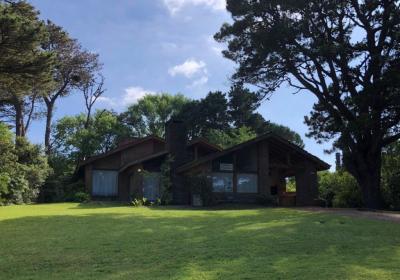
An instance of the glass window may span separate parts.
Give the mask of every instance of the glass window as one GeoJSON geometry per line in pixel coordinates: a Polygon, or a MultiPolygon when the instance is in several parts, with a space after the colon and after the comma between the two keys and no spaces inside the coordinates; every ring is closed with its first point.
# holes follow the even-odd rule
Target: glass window
{"type": "Polygon", "coordinates": [[[232,192],[233,190],[233,174],[231,173],[213,173],[212,175],[212,179],[213,191],[216,192],[232,192]]]}
{"type": "Polygon", "coordinates": [[[237,176],[237,192],[240,193],[256,193],[258,192],[257,181],[257,174],[249,174],[239,173],[237,176]]]}

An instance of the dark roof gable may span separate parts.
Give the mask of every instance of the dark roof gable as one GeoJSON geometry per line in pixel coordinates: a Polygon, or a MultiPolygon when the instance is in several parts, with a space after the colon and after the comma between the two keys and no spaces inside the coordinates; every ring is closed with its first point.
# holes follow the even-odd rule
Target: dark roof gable
{"type": "Polygon", "coordinates": [[[177,171],[179,172],[183,172],[191,168],[201,164],[215,159],[230,153],[261,141],[273,139],[277,141],[298,153],[314,162],[318,165],[321,170],[325,170],[330,168],[330,165],[317,157],[309,153],[303,149],[289,141],[273,133],[267,133],[250,140],[234,146],[230,148],[214,153],[199,159],[185,164],[179,167],[177,171]]]}

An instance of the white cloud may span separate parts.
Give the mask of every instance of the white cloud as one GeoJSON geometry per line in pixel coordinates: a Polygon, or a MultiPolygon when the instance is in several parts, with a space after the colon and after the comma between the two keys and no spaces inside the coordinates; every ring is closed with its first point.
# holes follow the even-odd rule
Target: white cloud
{"type": "Polygon", "coordinates": [[[191,78],[197,74],[200,73],[207,74],[207,70],[205,62],[201,61],[202,60],[197,61],[194,59],[188,59],[183,63],[170,68],[168,72],[171,76],[182,75],[186,77],[187,78],[191,78]]]}
{"type": "Polygon", "coordinates": [[[105,105],[113,107],[116,107],[118,105],[116,101],[112,98],[104,96],[100,96],[99,98],[98,96],[97,102],[102,103],[105,105]]]}
{"type": "Polygon", "coordinates": [[[198,79],[194,81],[193,82],[189,87],[190,88],[199,87],[207,83],[208,82],[208,78],[207,76],[203,76],[198,79]]]}
{"type": "Polygon", "coordinates": [[[155,92],[150,90],[146,90],[141,87],[137,87],[133,86],[131,87],[125,88],[124,93],[121,97],[117,98],[113,98],[104,96],[101,96],[97,99],[98,103],[101,107],[105,107],[114,109],[118,110],[131,105],[137,102],[138,100],[146,95],[153,95],[157,93],[155,92]]]}
{"type": "Polygon", "coordinates": [[[208,7],[209,7],[214,10],[224,10],[226,7],[226,0],[163,0],[164,4],[168,9],[171,15],[174,15],[180,11],[186,6],[192,5],[193,6],[197,6],[202,5],[208,7]]]}
{"type": "Polygon", "coordinates": [[[121,102],[123,106],[128,106],[132,104],[137,102],[138,100],[146,95],[156,94],[155,92],[143,89],[142,87],[130,87],[125,89],[125,93],[122,98],[121,102]]]}

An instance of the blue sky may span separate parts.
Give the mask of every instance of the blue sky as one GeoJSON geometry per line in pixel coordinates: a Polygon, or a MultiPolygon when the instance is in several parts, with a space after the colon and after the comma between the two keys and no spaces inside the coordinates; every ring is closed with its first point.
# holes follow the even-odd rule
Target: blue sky
{"type": "MultiPolygon", "coordinates": [[[[229,87],[229,76],[235,71],[235,65],[230,61],[222,57],[221,52],[224,46],[215,42],[212,37],[219,29],[222,23],[231,21],[229,15],[224,8],[226,0],[117,0],[113,1],[81,0],[58,1],[52,0],[30,0],[32,4],[40,10],[42,18],[51,20],[65,29],[72,37],[77,39],[87,50],[99,53],[100,59],[104,65],[103,73],[106,79],[105,86],[107,90],[97,106],[99,108],[111,108],[117,111],[121,111],[146,93],[166,92],[171,93],[181,93],[192,98],[203,98],[209,91],[216,90],[226,91],[229,87]]],[[[266,119],[289,127],[301,135],[306,145],[306,149],[329,163],[334,165],[334,156],[324,154],[323,150],[331,146],[318,144],[312,139],[306,138],[307,127],[303,122],[304,118],[311,110],[316,99],[308,91],[292,95],[293,89],[283,86],[268,100],[264,102],[258,110],[266,119]]],[[[55,117],[59,118],[67,114],[76,114],[83,111],[82,95],[77,92],[58,101],[55,117]]],[[[36,122],[29,131],[30,138],[37,143],[43,142],[43,122],[36,122]]]]}

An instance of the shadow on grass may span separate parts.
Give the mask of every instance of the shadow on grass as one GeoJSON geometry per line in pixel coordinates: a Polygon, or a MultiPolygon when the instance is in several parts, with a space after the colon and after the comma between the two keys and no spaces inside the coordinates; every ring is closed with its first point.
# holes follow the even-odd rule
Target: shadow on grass
{"type": "MultiPolygon", "coordinates": [[[[181,211],[167,211],[175,208],[156,208],[129,209],[123,213],[93,213],[76,216],[49,216],[27,217],[0,221],[0,247],[3,253],[0,259],[0,274],[6,279],[28,278],[33,279],[74,279],[78,278],[109,279],[205,279],[314,279],[386,277],[395,279],[400,277],[399,263],[400,259],[400,226],[382,222],[360,221],[348,218],[282,209],[253,209],[249,211],[230,211],[226,212],[200,211],[191,212],[181,211]]],[[[96,208],[96,204],[86,204],[80,209],[96,208]]]]}
{"type": "MultiPolygon", "coordinates": [[[[195,207],[188,205],[178,205],[156,206],[144,206],[140,208],[145,208],[158,211],[163,210],[179,210],[183,209],[185,210],[202,211],[207,210],[211,211],[226,210],[237,210],[256,209],[275,208],[273,207],[268,207],[256,204],[231,203],[223,203],[212,206],[204,207],[195,207]]],[[[101,208],[120,207],[124,207],[131,206],[134,208],[129,202],[102,201],[101,201],[90,201],[92,202],[81,203],[69,209],[96,209],[101,208]]]]}

